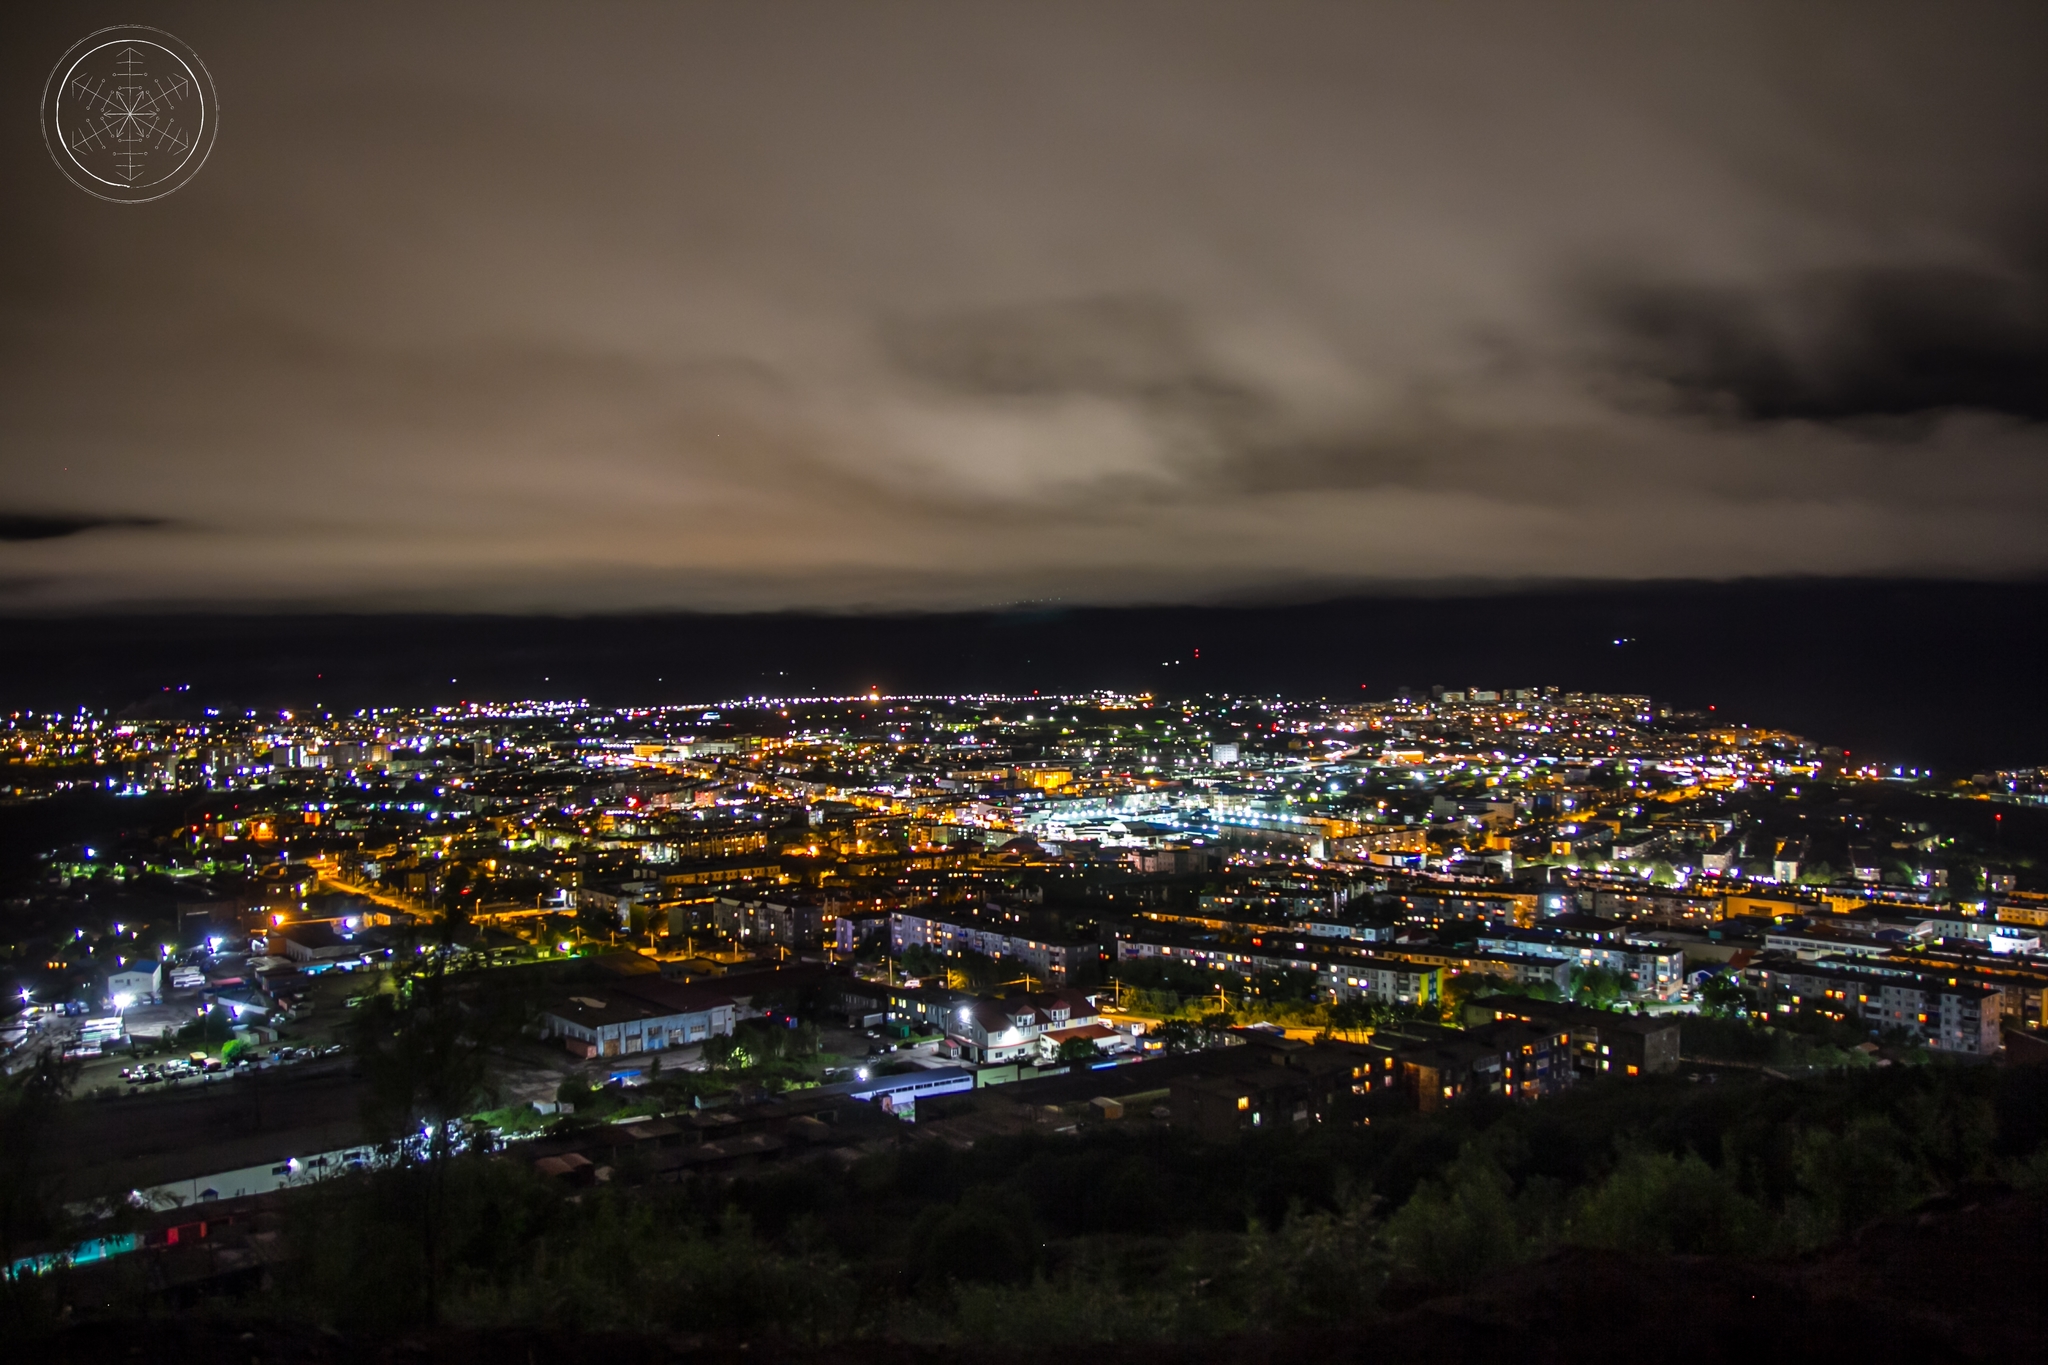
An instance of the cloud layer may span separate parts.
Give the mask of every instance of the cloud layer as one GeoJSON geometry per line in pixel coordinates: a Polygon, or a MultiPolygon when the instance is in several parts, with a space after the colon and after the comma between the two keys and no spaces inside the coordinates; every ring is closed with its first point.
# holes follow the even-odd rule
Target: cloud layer
{"type": "MultiPolygon", "coordinates": [[[[1,129],[0,608],[163,602],[529,609],[968,605],[1038,598],[1123,602],[1406,580],[1900,573],[2027,575],[2048,569],[2048,96],[2048,17],[2024,7],[1175,5],[174,7],[159,19],[209,62],[226,111],[214,159],[187,190],[140,208],[87,199],[54,172],[33,126],[1,129]]],[[[89,22],[76,12],[0,19],[0,81],[27,91],[89,22]]]]}

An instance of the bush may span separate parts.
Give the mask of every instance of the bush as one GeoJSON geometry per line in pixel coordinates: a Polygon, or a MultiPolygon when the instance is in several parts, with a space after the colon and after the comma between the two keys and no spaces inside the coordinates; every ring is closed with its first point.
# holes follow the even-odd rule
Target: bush
{"type": "Polygon", "coordinates": [[[1631,1152],[1606,1180],[1583,1196],[1571,1222],[1570,1239],[1583,1244],[1639,1253],[1744,1254],[1764,1250],[1771,1234],[1767,1218],[1756,1202],[1740,1192],[1725,1172],[1715,1170],[1694,1153],[1631,1152]]]}
{"type": "Polygon", "coordinates": [[[1872,1114],[1853,1119],[1839,1134],[1825,1129],[1802,1130],[1796,1147],[1795,1168],[1802,1193],[1822,1219],[1823,1234],[1849,1232],[1872,1219],[1903,1210],[1933,1191],[1928,1171],[1905,1133],[1885,1116],[1872,1114]]]}
{"type": "Polygon", "coordinates": [[[1372,1314],[1389,1275],[1391,1260],[1382,1231],[1371,1215],[1374,1201],[1360,1194],[1346,1194],[1332,1210],[1292,1210],[1278,1229],[1270,1233],[1255,1227],[1246,1240],[1240,1273],[1248,1319],[1266,1329],[1354,1323],[1372,1314]]]}
{"type": "Polygon", "coordinates": [[[1031,1237],[1029,1211],[1013,1198],[985,1189],[972,1192],[955,1207],[932,1209],[910,1234],[916,1248],[912,1258],[920,1280],[928,1284],[959,1282],[1013,1284],[1030,1279],[1035,1263],[1036,1238],[1031,1237]]]}
{"type": "Polygon", "coordinates": [[[1432,1284],[1457,1287],[1473,1283],[1492,1270],[1523,1258],[1523,1239],[1514,1204],[1511,1182],[1492,1156],[1476,1145],[1468,1145],[1442,1179],[1425,1180],[1387,1224],[1387,1239],[1397,1260],[1409,1273],[1432,1284]]]}

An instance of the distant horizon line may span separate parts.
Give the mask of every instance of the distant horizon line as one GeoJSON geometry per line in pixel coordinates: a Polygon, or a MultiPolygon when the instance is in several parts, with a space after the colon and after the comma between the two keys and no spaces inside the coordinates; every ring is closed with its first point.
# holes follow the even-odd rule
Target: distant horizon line
{"type": "Polygon", "coordinates": [[[348,604],[334,600],[266,601],[243,599],[120,601],[88,606],[33,606],[0,604],[0,620],[16,622],[194,618],[207,620],[370,618],[576,621],[686,617],[858,619],[1044,615],[1141,611],[1245,611],[1385,600],[1414,601],[1583,595],[1595,596],[1781,589],[1982,588],[1986,590],[2048,588],[2048,570],[2004,575],[1767,573],[1740,576],[1473,578],[1388,579],[1357,583],[1306,582],[1188,598],[1135,597],[1125,600],[1052,597],[1021,598],[977,606],[900,604],[755,606],[505,607],[436,605],[348,604]]]}

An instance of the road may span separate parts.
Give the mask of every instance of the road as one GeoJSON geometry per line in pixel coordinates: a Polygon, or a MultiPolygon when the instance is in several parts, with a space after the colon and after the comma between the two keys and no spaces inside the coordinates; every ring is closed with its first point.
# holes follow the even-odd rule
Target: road
{"type": "Polygon", "coordinates": [[[382,888],[347,880],[332,872],[320,871],[317,878],[318,889],[349,894],[382,906],[403,911],[409,914],[431,916],[438,913],[433,907],[408,896],[390,892],[382,888]]]}

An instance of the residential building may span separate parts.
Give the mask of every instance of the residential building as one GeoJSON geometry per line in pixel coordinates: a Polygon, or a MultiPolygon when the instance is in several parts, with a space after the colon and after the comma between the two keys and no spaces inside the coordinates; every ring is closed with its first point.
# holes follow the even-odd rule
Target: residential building
{"type": "MultiPolygon", "coordinates": [[[[1094,998],[1079,991],[1055,991],[997,999],[979,998],[957,1005],[946,1029],[969,1060],[986,1064],[998,1064],[1046,1055],[1045,1037],[1061,1033],[1098,1040],[1100,1034],[1074,1032],[1100,1022],[1094,998]]],[[[1051,1045],[1056,1054],[1059,1039],[1051,1045]]]]}
{"type": "Polygon", "coordinates": [[[1119,930],[1114,950],[1119,963],[1154,959],[1191,965],[1240,978],[1263,972],[1297,972],[1313,974],[1326,1000],[1374,999],[1407,1005],[1428,1004],[1440,998],[1444,973],[1441,966],[1384,950],[1367,950],[1360,941],[1306,935],[1301,939],[1271,940],[1260,936],[1244,944],[1230,944],[1212,936],[1176,934],[1149,926],[1119,930]]]}
{"type": "Polygon", "coordinates": [[[1772,959],[1754,972],[1773,1000],[1796,1009],[1811,1009],[1841,1021],[1859,1020],[1877,1027],[1903,1029],[1918,1036],[1931,1051],[1986,1056],[1999,1050],[2002,991],[1962,976],[1918,973],[1903,970],[1879,971],[1833,962],[1808,964],[1772,959]]]}
{"type": "Polygon", "coordinates": [[[973,916],[894,912],[891,916],[890,939],[892,951],[900,956],[907,947],[922,946],[945,955],[971,951],[1018,966],[1022,971],[1050,985],[1063,985],[1074,979],[1077,969],[1101,962],[1101,947],[1093,940],[1061,941],[1014,932],[1014,926],[1000,921],[984,922],[973,916]]]}
{"type": "Polygon", "coordinates": [[[794,949],[819,947],[824,941],[826,916],[823,906],[811,900],[793,897],[755,898],[722,894],[712,903],[712,924],[717,932],[747,948],[772,945],[794,949]]]}
{"type": "Polygon", "coordinates": [[[1574,1070],[1581,1077],[1631,1077],[1675,1070],[1680,1060],[1680,1026],[1674,1019],[1593,1009],[1568,1003],[1543,1001],[1527,997],[1495,995],[1475,998],[1465,1006],[1468,1025],[1514,1021],[1565,1032],[1574,1070]]]}

